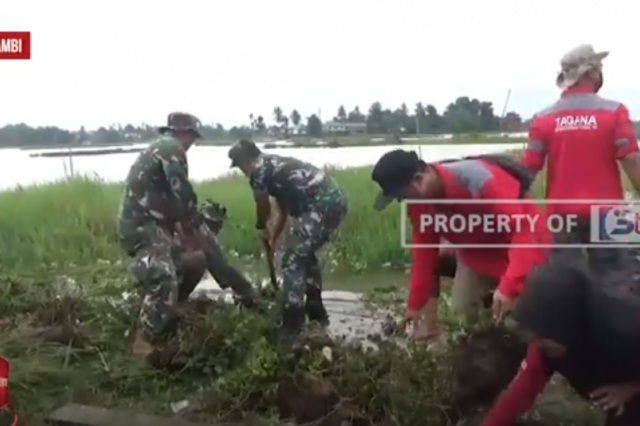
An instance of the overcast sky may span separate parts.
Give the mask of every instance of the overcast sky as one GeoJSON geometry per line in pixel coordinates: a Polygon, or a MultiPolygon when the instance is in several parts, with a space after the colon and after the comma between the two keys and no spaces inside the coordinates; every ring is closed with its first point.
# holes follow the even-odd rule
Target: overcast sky
{"type": "Polygon", "coordinates": [[[367,108],[374,100],[393,107],[405,102],[412,108],[418,100],[441,108],[460,94],[492,101],[500,112],[508,89],[513,89],[509,108],[528,115],[552,102],[558,93],[553,84],[562,54],[579,43],[592,43],[596,49],[612,51],[605,64],[606,79],[602,94],[627,102],[635,117],[640,117],[640,47],[636,38],[637,15],[634,3],[626,1],[564,0],[559,2],[443,0],[96,0],[1,0],[0,5],[0,31],[27,30],[32,32],[32,61],[0,61],[0,124],[20,122],[76,128],[83,124],[90,128],[109,123],[161,123],[172,109],[195,113],[205,122],[219,122],[228,125],[247,122],[250,112],[270,118],[274,106],[280,106],[287,112],[296,107],[304,117],[320,110],[325,121],[334,116],[338,106],[367,108]]]}

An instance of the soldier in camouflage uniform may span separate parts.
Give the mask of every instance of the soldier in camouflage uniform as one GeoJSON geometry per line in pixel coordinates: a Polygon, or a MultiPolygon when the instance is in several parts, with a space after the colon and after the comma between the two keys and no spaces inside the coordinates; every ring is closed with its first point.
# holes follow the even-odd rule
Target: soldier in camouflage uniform
{"type": "Polygon", "coordinates": [[[289,228],[285,241],[282,257],[283,286],[280,298],[282,313],[282,332],[285,337],[296,337],[303,328],[306,314],[310,321],[328,324],[328,316],[322,300],[322,279],[320,265],[315,253],[332,238],[347,212],[347,201],[345,195],[336,185],[333,179],[322,170],[312,165],[294,158],[263,154],[253,142],[242,140],[230,149],[229,154],[233,167],[239,167],[248,178],[254,193],[257,210],[256,228],[263,242],[273,248],[284,228],[288,217],[292,217],[295,221],[289,228]],[[271,211],[270,196],[275,199],[280,211],[279,219],[272,233],[267,227],[271,211]]]}
{"type": "Polygon", "coordinates": [[[167,125],[158,129],[162,136],[139,155],[129,172],[119,214],[118,224],[121,247],[132,259],[131,272],[144,291],[144,295],[140,313],[140,325],[133,347],[134,353],[147,356],[154,350],[154,340],[165,337],[175,317],[175,308],[178,301],[186,299],[202,276],[197,270],[199,264],[204,265],[222,288],[231,287],[247,304],[253,304],[257,292],[246,278],[228,264],[217,242],[215,224],[211,220],[211,210],[216,215],[216,207],[209,204],[203,213],[198,210],[197,197],[189,180],[186,152],[200,135],[197,128],[199,121],[189,113],[172,113],[168,116],[167,125]]]}

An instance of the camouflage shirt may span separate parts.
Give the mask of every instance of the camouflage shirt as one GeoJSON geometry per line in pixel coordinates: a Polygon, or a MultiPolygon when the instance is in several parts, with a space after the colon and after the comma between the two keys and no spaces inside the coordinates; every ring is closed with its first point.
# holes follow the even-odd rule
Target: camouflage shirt
{"type": "Polygon", "coordinates": [[[294,158],[275,155],[263,154],[254,161],[255,169],[250,178],[250,183],[256,198],[265,193],[275,198],[287,208],[288,213],[295,218],[306,212],[319,208],[327,203],[344,202],[344,195],[335,182],[326,172],[313,165],[294,158]]]}
{"type": "Polygon", "coordinates": [[[140,154],[131,168],[125,183],[125,188],[120,211],[120,218],[132,222],[139,222],[151,219],[170,224],[178,222],[188,222],[197,212],[197,196],[188,178],[188,168],[186,152],[180,142],[169,136],[164,136],[152,144],[140,154]]]}

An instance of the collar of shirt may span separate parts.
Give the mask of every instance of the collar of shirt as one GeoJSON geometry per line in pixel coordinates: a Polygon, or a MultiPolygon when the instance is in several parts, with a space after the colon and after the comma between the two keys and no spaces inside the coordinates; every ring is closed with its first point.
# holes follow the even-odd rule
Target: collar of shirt
{"type": "Polygon", "coordinates": [[[563,91],[561,97],[564,97],[573,95],[578,94],[595,93],[595,89],[592,83],[583,83],[583,84],[577,85],[569,88],[563,91]]]}

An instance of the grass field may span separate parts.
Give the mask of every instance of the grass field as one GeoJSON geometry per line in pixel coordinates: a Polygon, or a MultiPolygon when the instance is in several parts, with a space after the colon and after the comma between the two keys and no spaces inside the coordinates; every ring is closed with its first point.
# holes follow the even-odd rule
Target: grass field
{"type": "MultiPolygon", "coordinates": [[[[170,414],[169,403],[185,399],[198,400],[198,407],[184,416],[200,421],[235,420],[249,416],[251,424],[281,424],[276,418],[283,415],[282,406],[308,406],[320,394],[332,401],[347,400],[324,425],[332,426],[349,417],[361,417],[391,426],[426,424],[443,425],[441,407],[451,373],[442,367],[446,361],[418,346],[410,348],[410,358],[404,349],[384,345],[379,353],[364,353],[344,346],[335,347],[332,362],[317,347],[298,355],[278,350],[270,320],[229,307],[187,314],[174,341],[176,351],[161,363],[161,370],[131,359],[127,334],[133,320],[137,298],[122,300],[121,293],[132,288],[116,239],[116,217],[122,187],[84,179],[72,180],[0,193],[0,352],[11,360],[10,388],[15,402],[29,417],[30,425],[38,425],[49,410],[68,401],[154,413],[170,414]]],[[[350,209],[338,240],[324,255],[326,268],[344,276],[403,266],[409,261],[408,252],[400,246],[400,211],[397,205],[377,214],[371,208],[377,189],[370,181],[370,168],[331,171],[350,198],[350,209]]],[[[247,181],[238,176],[197,184],[200,198],[211,198],[227,206],[230,216],[220,236],[226,249],[236,253],[239,264],[261,253],[254,229],[254,211],[247,181]]]]}

